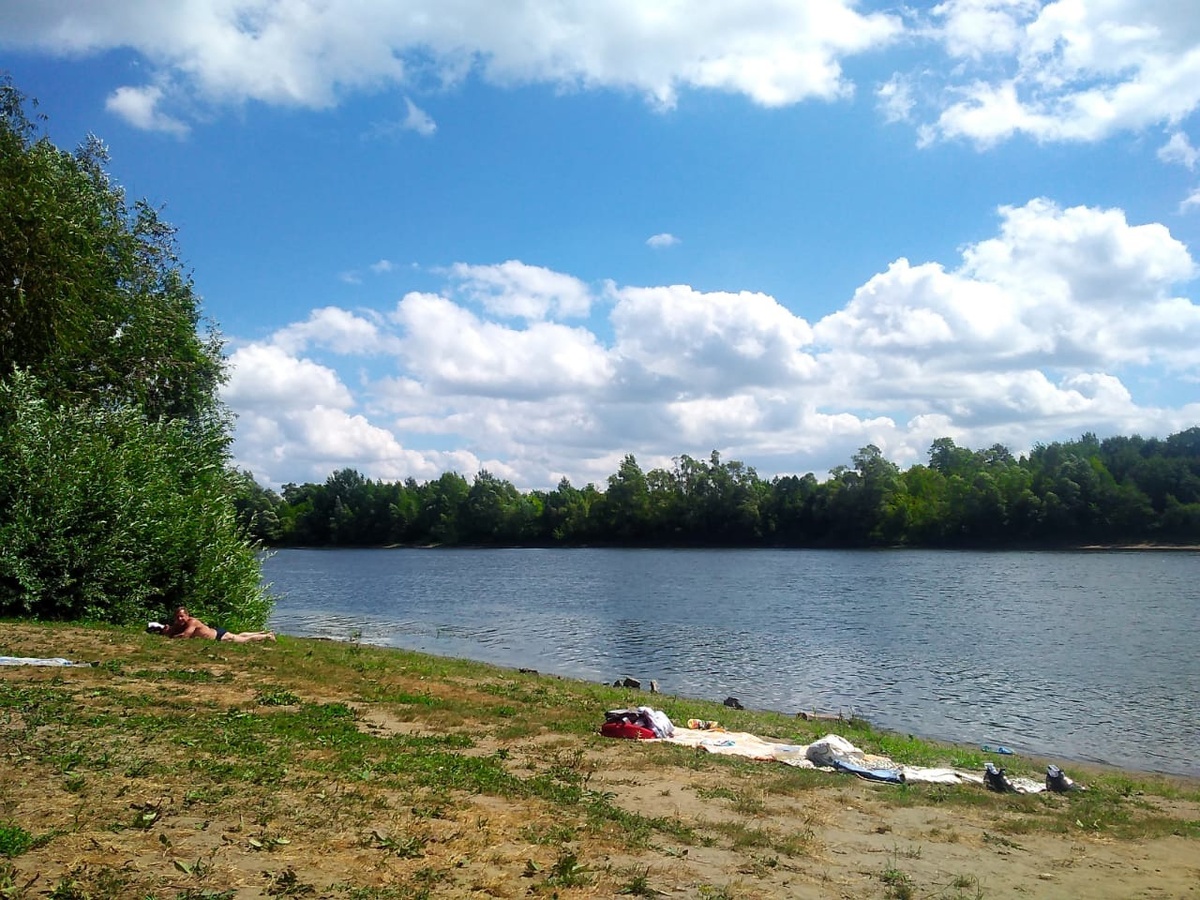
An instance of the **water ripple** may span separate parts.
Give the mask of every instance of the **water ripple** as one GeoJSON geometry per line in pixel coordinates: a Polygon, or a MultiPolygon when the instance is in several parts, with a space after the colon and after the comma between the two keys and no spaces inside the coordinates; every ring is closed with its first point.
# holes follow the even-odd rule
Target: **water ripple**
{"type": "Polygon", "coordinates": [[[502,550],[392,551],[280,551],[265,563],[266,579],[281,596],[270,624],[283,633],[365,641],[603,681],[626,675],[658,680],[663,692],[717,699],[733,694],[753,708],[854,712],[888,728],[956,741],[1007,745],[1060,758],[1102,761],[1140,769],[1200,775],[1200,728],[1194,699],[1200,690],[1200,623],[1193,591],[1200,575],[1200,553],[1022,553],[747,551],[502,550]]]}

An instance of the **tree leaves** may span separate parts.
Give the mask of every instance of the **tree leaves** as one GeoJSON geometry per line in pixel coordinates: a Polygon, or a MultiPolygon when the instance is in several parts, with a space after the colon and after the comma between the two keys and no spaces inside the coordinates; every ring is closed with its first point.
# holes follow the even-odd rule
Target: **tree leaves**
{"type": "Polygon", "coordinates": [[[180,268],[173,230],[147,202],[130,204],[106,172],[107,148],[92,136],[73,154],[55,147],[24,114],[25,100],[9,79],[0,79],[0,615],[127,622],[161,618],[179,604],[235,630],[263,625],[271,605],[262,590],[256,550],[236,521],[234,476],[226,469],[230,422],[216,395],[224,370],[219,336],[198,334],[200,316],[190,277],[180,268]]]}

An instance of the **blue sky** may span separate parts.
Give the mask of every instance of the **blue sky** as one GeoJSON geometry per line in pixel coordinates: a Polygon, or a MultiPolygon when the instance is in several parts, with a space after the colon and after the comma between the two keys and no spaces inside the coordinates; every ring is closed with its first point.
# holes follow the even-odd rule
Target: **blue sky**
{"type": "Polygon", "coordinates": [[[960,0],[909,6],[829,0],[543,2],[314,0],[43,0],[0,0],[0,66],[49,118],[48,134],[65,147],[94,132],[110,146],[113,172],[130,194],[164,206],[209,316],[226,336],[231,375],[223,397],[237,415],[234,460],[268,485],[321,480],[344,465],[385,480],[487,469],[524,489],[603,480],[630,451],[646,469],[716,450],[766,475],[828,471],[871,442],[903,467],[921,461],[939,436],[976,449],[1002,442],[1015,452],[1084,433],[1166,435],[1200,423],[1200,306],[1196,303],[1200,208],[1200,7],[1166,0],[960,0]]]}

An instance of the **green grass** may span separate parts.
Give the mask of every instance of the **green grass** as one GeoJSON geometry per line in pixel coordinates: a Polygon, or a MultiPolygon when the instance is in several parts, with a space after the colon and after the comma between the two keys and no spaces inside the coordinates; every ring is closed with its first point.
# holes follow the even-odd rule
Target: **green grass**
{"type": "Polygon", "coordinates": [[[22,827],[13,823],[0,823],[0,856],[11,858],[21,855],[31,848],[34,842],[34,837],[22,827]]]}
{"type": "MultiPolygon", "coordinates": [[[[620,756],[634,778],[602,781],[598,760],[616,747],[595,734],[604,709],[649,703],[669,709],[673,719],[704,718],[789,743],[807,743],[834,730],[864,749],[907,763],[983,768],[979,752],[877,731],[862,722],[807,721],[782,714],[730,710],[715,703],[664,697],[397,650],[287,638],[267,648],[133,638],[115,629],[89,629],[99,654],[107,641],[120,642],[120,665],[102,665],[74,676],[0,681],[0,726],[9,778],[0,788],[0,855],[12,860],[72,834],[91,834],[102,848],[107,835],[159,842],[168,852],[220,822],[225,829],[210,840],[251,854],[293,854],[310,835],[346,832],[348,845],[405,868],[390,884],[313,885],[291,856],[257,886],[278,896],[322,895],[369,898],[433,896],[455,870],[443,847],[484,826],[497,804],[476,808],[477,797],[529,812],[510,833],[544,856],[528,886],[546,894],[605,883],[609,895],[654,896],[648,869],[593,866],[589,842],[633,856],[715,845],[739,854],[739,872],[760,879],[774,876],[781,860],[812,856],[822,827],[792,813],[787,831],[771,824],[783,808],[803,808],[808,794],[835,784],[855,791],[855,779],[659,744],[629,744],[620,756]],[[662,766],[722,812],[719,821],[688,819],[619,797],[620,786],[662,766]],[[61,813],[51,821],[15,815],[19,785],[38,785],[61,813]]],[[[1169,801],[1200,801],[1194,787],[1170,779],[1117,773],[1090,776],[1088,792],[1066,795],[996,795],[974,786],[913,785],[860,792],[856,804],[954,809],[992,818],[984,839],[999,847],[1019,847],[1045,833],[1135,840],[1171,835],[1200,839],[1200,820],[1172,814],[1169,801]]],[[[98,865],[43,878],[36,896],[134,896],[130,873],[98,865]]],[[[216,896],[226,888],[192,855],[191,896],[216,896]]],[[[895,898],[915,889],[895,858],[879,882],[895,898]]],[[[178,897],[183,887],[143,875],[136,896],[178,897]]],[[[754,896],[751,886],[693,886],[693,896],[754,896]]],[[[931,896],[976,897],[979,884],[941,884],[931,896]]],[[[1016,759],[1006,761],[1012,775],[1040,776],[1016,759]]],[[[659,791],[666,808],[692,790],[659,791]]],[[[0,867],[0,899],[17,894],[0,867]]]]}

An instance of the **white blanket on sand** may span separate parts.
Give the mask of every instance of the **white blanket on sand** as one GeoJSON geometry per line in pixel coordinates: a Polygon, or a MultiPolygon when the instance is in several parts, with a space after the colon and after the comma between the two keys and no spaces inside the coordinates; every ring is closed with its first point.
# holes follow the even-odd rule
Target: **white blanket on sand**
{"type": "Polygon", "coordinates": [[[62,658],[39,658],[4,656],[0,656],[0,665],[19,665],[42,666],[73,667],[90,667],[91,663],[83,662],[77,662],[62,658]]]}
{"type": "Polygon", "coordinates": [[[889,758],[865,753],[841,736],[830,734],[808,745],[792,745],[770,741],[749,733],[682,728],[677,726],[673,737],[666,742],[692,747],[705,752],[781,762],[796,767],[833,771],[837,762],[852,765],[859,768],[900,774],[905,782],[956,784],[966,783],[983,784],[984,780],[981,775],[949,768],[909,766],[896,763],[889,758]]]}

